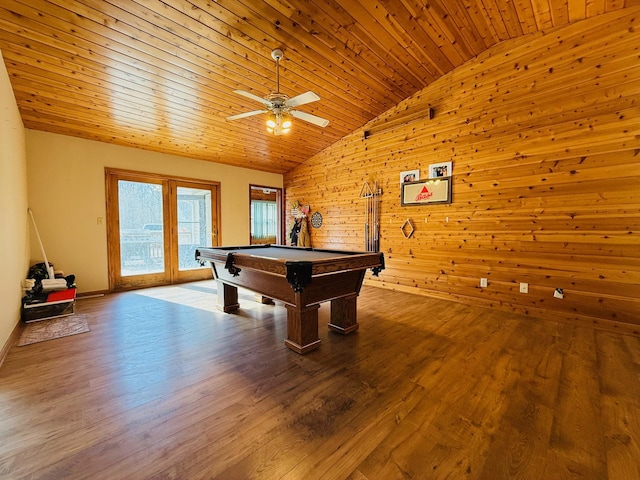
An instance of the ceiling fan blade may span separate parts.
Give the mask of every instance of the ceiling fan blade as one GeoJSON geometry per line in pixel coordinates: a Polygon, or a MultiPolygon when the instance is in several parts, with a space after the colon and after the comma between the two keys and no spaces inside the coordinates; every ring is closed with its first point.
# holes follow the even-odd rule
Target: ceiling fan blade
{"type": "Polygon", "coordinates": [[[234,90],[233,92],[251,99],[261,103],[268,107],[271,107],[272,105],[271,101],[265,99],[246,91],[240,90],[234,90]]]}
{"type": "Polygon", "coordinates": [[[320,97],[312,91],[308,91],[308,92],[301,94],[286,101],[285,104],[286,106],[291,108],[295,107],[320,100],[320,97]]]}
{"type": "Polygon", "coordinates": [[[257,111],[252,111],[239,114],[227,117],[226,116],[226,120],[236,120],[268,112],[268,110],[255,110],[257,111]]]}
{"type": "Polygon", "coordinates": [[[325,127],[329,124],[329,120],[301,111],[292,110],[288,112],[294,117],[321,127],[325,127]]]}

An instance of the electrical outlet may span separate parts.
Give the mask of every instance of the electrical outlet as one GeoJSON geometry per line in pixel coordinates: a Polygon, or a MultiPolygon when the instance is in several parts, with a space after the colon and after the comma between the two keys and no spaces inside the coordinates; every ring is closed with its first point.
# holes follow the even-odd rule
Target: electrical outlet
{"type": "Polygon", "coordinates": [[[528,283],[520,283],[520,285],[519,289],[520,293],[528,293],[528,283]]]}
{"type": "Polygon", "coordinates": [[[482,288],[486,288],[488,286],[488,282],[487,278],[481,278],[480,281],[480,287],[482,288]]]}

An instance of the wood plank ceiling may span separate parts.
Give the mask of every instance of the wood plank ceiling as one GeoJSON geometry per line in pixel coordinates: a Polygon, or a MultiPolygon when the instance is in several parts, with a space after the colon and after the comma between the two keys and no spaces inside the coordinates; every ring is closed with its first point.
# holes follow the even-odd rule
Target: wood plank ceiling
{"type": "Polygon", "coordinates": [[[286,172],[448,72],[498,42],[636,4],[639,0],[246,0],[187,1],[183,0],[3,0],[0,6],[0,45],[25,127],[278,173],[286,172]],[[277,47],[285,51],[280,70],[280,90],[292,97],[312,89],[322,99],[297,109],[331,120],[325,129],[296,119],[290,134],[275,137],[265,132],[265,114],[230,122],[226,116],[262,108],[259,103],[231,92],[238,88],[262,97],[275,90],[275,65],[270,52],[277,47]]]}

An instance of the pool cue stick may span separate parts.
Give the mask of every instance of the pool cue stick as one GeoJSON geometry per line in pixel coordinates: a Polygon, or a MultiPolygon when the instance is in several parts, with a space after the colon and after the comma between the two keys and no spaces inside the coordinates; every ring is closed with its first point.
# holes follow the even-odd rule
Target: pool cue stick
{"type": "Polygon", "coordinates": [[[369,246],[368,251],[371,251],[373,238],[375,234],[375,221],[373,213],[374,205],[374,196],[373,192],[371,192],[369,205],[370,225],[371,225],[370,230],[369,246]]]}
{"type": "Polygon", "coordinates": [[[377,251],[377,240],[379,232],[378,231],[379,227],[378,222],[379,207],[378,202],[378,184],[376,180],[374,183],[374,226],[375,224],[374,231],[374,236],[372,248],[372,251],[377,251]]]}
{"type": "MultiPolygon", "coordinates": [[[[365,241],[365,250],[367,250],[367,252],[369,247],[370,225],[370,214],[369,216],[370,200],[368,193],[366,196],[366,207],[365,205],[366,210],[367,234],[365,241]]],[[[367,190],[369,190],[369,187],[367,182],[367,190]]]]}
{"type": "Polygon", "coordinates": [[[372,249],[374,252],[378,250],[378,246],[379,226],[378,217],[379,213],[378,208],[379,208],[378,201],[378,185],[377,180],[374,184],[374,235],[372,249]]]}
{"type": "Polygon", "coordinates": [[[370,250],[368,251],[373,251],[374,249],[376,231],[376,227],[375,223],[376,219],[375,217],[376,207],[375,199],[376,201],[375,192],[375,183],[373,183],[372,194],[372,209],[371,207],[372,213],[372,221],[373,229],[372,236],[370,244],[370,250]]]}

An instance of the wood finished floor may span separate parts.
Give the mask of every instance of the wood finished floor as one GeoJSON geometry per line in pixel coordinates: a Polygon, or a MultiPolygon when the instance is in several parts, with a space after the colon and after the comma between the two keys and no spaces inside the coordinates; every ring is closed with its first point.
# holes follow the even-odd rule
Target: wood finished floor
{"type": "Polygon", "coordinates": [[[210,281],[79,300],[76,312],[89,314],[90,333],[22,347],[12,347],[0,371],[0,479],[307,479],[389,480],[400,479],[640,479],[640,339],[636,336],[519,316],[499,311],[365,287],[359,299],[360,331],[345,337],[327,331],[329,305],[320,307],[320,349],[302,357],[285,348],[286,311],[282,305],[259,305],[248,292],[241,292],[239,315],[222,314],[214,309],[215,283],[210,281]]]}

